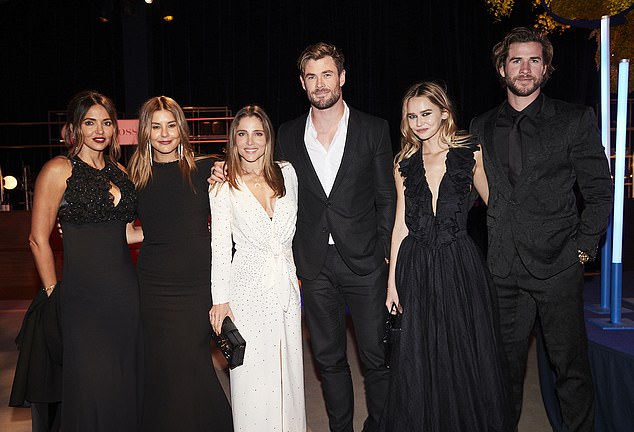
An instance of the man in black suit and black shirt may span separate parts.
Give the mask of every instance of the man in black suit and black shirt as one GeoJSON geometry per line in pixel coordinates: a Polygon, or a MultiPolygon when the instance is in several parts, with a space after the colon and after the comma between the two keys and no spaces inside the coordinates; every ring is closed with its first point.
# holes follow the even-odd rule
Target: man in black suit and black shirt
{"type": "Polygon", "coordinates": [[[546,37],[533,29],[515,28],[493,48],[493,62],[507,91],[507,101],[472,121],[471,132],[478,135],[482,143],[485,168],[490,189],[487,219],[489,233],[488,264],[498,291],[502,341],[508,362],[516,423],[520,416],[529,337],[536,319],[540,320],[546,352],[557,374],[556,390],[565,431],[593,431],[594,412],[592,379],[587,354],[587,341],[583,311],[583,264],[595,257],[599,240],[608,223],[612,200],[612,187],[609,169],[596,124],[596,118],[591,109],[548,98],[540,92],[552,71],[553,48],[546,37]],[[575,182],[583,199],[583,210],[579,214],[574,188],[575,182]]]}

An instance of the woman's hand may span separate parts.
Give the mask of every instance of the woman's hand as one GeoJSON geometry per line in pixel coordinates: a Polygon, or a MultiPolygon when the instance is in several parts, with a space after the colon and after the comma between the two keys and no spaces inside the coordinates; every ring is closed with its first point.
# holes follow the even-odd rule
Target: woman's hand
{"type": "Polygon", "coordinates": [[[403,310],[401,304],[400,306],[399,297],[397,291],[395,287],[388,287],[385,305],[388,311],[388,312],[392,313],[392,309],[393,305],[396,305],[396,308],[402,313],[403,310]]]}
{"type": "Polygon", "coordinates": [[[133,244],[142,242],[144,238],[142,226],[135,225],[135,222],[131,222],[126,225],[126,239],[128,244],[133,244]]]}
{"type": "Polygon", "coordinates": [[[220,334],[223,322],[226,316],[229,316],[234,322],[235,319],[230,307],[229,308],[229,303],[219,304],[213,305],[209,312],[209,317],[211,326],[216,334],[220,334]]]}

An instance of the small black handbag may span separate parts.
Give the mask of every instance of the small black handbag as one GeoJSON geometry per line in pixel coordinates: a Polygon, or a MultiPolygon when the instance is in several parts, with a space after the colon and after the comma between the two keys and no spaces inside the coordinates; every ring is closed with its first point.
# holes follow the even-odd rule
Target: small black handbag
{"type": "Polygon", "coordinates": [[[223,354],[227,361],[230,369],[233,369],[243,364],[246,342],[237,329],[235,325],[229,316],[226,316],[223,322],[220,335],[218,335],[213,332],[217,345],[223,354]]]}
{"type": "Polygon", "coordinates": [[[393,303],[390,311],[384,325],[384,334],[383,341],[385,352],[385,367],[390,369],[396,345],[398,345],[401,331],[402,312],[399,309],[395,303],[393,303]]]}

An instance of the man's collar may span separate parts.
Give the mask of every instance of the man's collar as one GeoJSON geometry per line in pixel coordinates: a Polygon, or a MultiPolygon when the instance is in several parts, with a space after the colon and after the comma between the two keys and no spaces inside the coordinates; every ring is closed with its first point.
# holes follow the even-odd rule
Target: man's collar
{"type": "Polygon", "coordinates": [[[535,118],[541,111],[544,101],[544,95],[540,92],[537,98],[521,111],[516,110],[506,101],[506,114],[511,117],[515,117],[521,113],[530,118],[535,118]]]}

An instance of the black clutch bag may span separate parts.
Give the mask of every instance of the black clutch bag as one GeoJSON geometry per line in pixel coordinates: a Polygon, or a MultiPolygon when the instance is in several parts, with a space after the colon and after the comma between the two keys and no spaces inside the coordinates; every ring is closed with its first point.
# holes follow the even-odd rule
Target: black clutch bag
{"type": "Polygon", "coordinates": [[[385,352],[385,367],[390,369],[394,354],[395,347],[399,342],[401,330],[402,313],[397,306],[393,304],[384,325],[384,334],[383,341],[385,352]]]}
{"type": "Polygon", "coordinates": [[[237,329],[235,325],[229,316],[226,316],[223,322],[220,335],[218,335],[213,332],[217,345],[223,354],[227,361],[230,369],[233,369],[243,364],[246,342],[237,329]]]}

